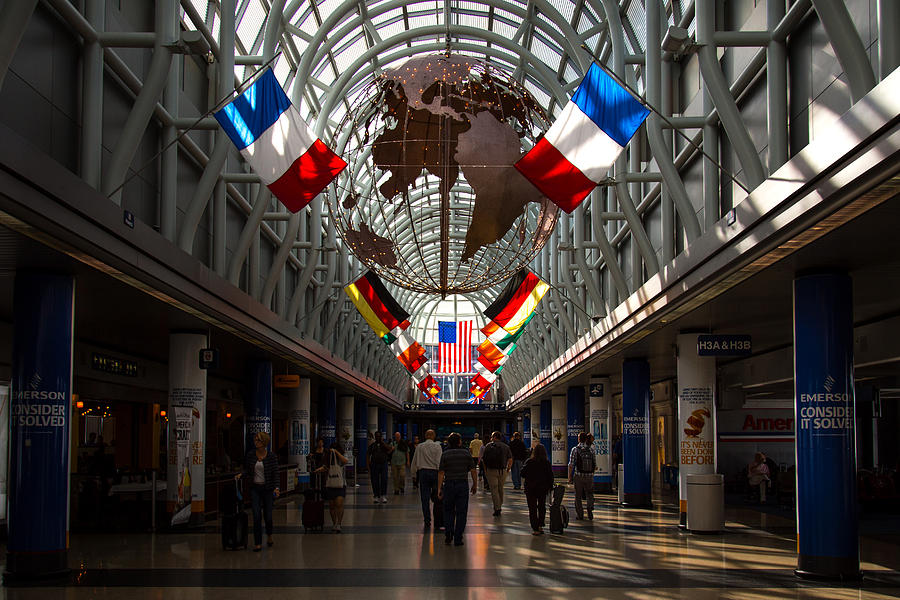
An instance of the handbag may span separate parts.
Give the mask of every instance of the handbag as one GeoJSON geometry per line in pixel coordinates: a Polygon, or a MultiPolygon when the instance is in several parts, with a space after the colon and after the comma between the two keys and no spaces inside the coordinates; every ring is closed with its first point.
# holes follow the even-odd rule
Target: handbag
{"type": "Polygon", "coordinates": [[[341,488],[345,487],[344,476],[344,468],[337,460],[332,453],[329,459],[329,464],[325,488],[341,488]]]}

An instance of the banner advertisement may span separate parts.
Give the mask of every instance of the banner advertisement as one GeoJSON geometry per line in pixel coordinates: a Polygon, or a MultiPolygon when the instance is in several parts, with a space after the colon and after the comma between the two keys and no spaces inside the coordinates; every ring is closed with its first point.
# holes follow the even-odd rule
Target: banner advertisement
{"type": "Polygon", "coordinates": [[[567,465],[568,461],[567,451],[566,420],[566,395],[553,395],[551,400],[552,404],[551,431],[551,462],[555,472],[567,465]]]}
{"type": "Polygon", "coordinates": [[[593,448],[596,458],[597,469],[594,475],[594,483],[607,486],[611,485],[612,479],[610,453],[609,424],[609,395],[610,387],[608,378],[598,378],[592,377],[589,386],[589,428],[594,437],[593,448]]]}
{"type": "Polygon", "coordinates": [[[204,512],[205,498],[205,472],[204,455],[207,379],[205,370],[200,369],[198,361],[199,351],[207,346],[207,335],[198,333],[172,333],[170,337],[169,355],[170,359],[169,370],[167,476],[167,508],[171,515],[171,526],[187,523],[194,512],[200,515],[204,512]]]}
{"type": "Polygon", "coordinates": [[[346,465],[348,468],[354,466],[353,448],[354,446],[354,396],[343,396],[339,398],[336,431],[338,444],[340,445],[340,451],[349,461],[346,465]]]}
{"type": "Polygon", "coordinates": [[[700,356],[698,352],[698,340],[701,334],[678,334],[677,339],[678,356],[677,364],[678,398],[679,474],[679,508],[681,525],[686,525],[687,505],[687,476],[694,474],[712,474],[716,472],[716,420],[714,394],[715,386],[715,358],[711,356],[700,356]]]}
{"type": "Polygon", "coordinates": [[[70,276],[20,271],[15,276],[13,304],[14,309],[12,363],[8,410],[9,438],[7,574],[26,576],[30,572],[57,572],[67,567],[71,404],[74,279],[70,276]]]}
{"type": "Polygon", "coordinates": [[[355,420],[354,424],[355,432],[355,437],[354,444],[357,451],[357,455],[356,460],[361,469],[365,468],[367,461],[368,433],[368,424],[369,408],[368,403],[365,399],[357,398],[355,401],[355,420]]]}
{"type": "Polygon", "coordinates": [[[288,396],[290,409],[288,415],[288,463],[297,465],[297,483],[309,483],[309,476],[307,458],[311,450],[310,443],[310,380],[306,378],[301,378],[298,387],[290,390],[288,396]]]}
{"type": "Polygon", "coordinates": [[[643,359],[626,359],[623,364],[623,413],[624,497],[625,504],[637,506],[648,506],[651,502],[650,444],[650,429],[649,425],[650,407],[650,380],[649,363],[643,359]]]}
{"type": "Polygon", "coordinates": [[[541,443],[541,405],[538,403],[530,407],[530,416],[532,447],[537,444],[541,443]]]}
{"type": "Polygon", "coordinates": [[[552,403],[551,399],[546,399],[541,401],[540,406],[539,433],[540,442],[546,449],[548,457],[552,462],[552,431],[551,427],[552,417],[552,403]]]}
{"type": "Polygon", "coordinates": [[[584,420],[585,416],[584,403],[585,390],[583,386],[574,386],[567,389],[566,400],[566,433],[567,437],[566,454],[566,461],[568,464],[568,458],[571,451],[578,443],[578,437],[580,433],[585,431],[585,425],[584,420]]]}
{"type": "Polygon", "coordinates": [[[527,408],[521,415],[522,420],[521,423],[521,430],[523,438],[523,442],[528,449],[532,447],[531,410],[527,408]]]}
{"type": "Polygon", "coordinates": [[[798,574],[841,579],[859,578],[859,538],[855,434],[855,409],[853,363],[853,318],[851,277],[842,273],[829,273],[798,277],[794,282],[794,340],[797,486],[798,574]]]}

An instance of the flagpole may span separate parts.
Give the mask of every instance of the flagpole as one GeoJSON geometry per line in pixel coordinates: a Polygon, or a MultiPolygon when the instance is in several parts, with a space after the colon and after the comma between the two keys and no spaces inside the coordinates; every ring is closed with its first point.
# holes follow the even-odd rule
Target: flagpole
{"type": "Polygon", "coordinates": [[[744,185],[729,171],[718,161],[707,153],[686,134],[682,131],[667,117],[644,98],[633,88],[605,65],[598,58],[584,42],[580,45],[591,57],[594,63],[626,90],[640,103],[649,110],[658,116],[672,129],[679,135],[683,137],[692,147],[714,164],[722,172],[749,195],[752,192],[744,185]]]}
{"type": "Polygon", "coordinates": [[[237,88],[218,101],[214,106],[205,113],[199,117],[188,127],[167,144],[123,181],[120,185],[110,192],[107,197],[111,198],[118,192],[132,179],[140,173],[168,149],[178,142],[191,131],[204,119],[208,117],[230,101],[236,91],[239,95],[280,56],[282,52],[278,52],[270,59],[261,65],[259,69],[253,72],[249,77],[239,84],[237,88]]]}

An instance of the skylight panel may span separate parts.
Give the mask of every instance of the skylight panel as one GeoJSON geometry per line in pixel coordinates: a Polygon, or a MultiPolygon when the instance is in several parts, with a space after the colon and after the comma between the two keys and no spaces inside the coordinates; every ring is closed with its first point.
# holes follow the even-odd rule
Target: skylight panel
{"type": "Polygon", "coordinates": [[[559,64],[561,56],[561,51],[555,47],[551,47],[543,37],[536,30],[531,42],[531,50],[537,58],[550,67],[555,71],[559,64]]]}
{"type": "Polygon", "coordinates": [[[431,12],[425,12],[409,13],[409,25],[410,29],[415,29],[415,28],[431,26],[438,24],[442,24],[443,20],[441,17],[441,23],[437,22],[433,11],[431,12]]]}
{"type": "Polygon", "coordinates": [[[339,49],[334,52],[335,60],[339,72],[342,73],[349,68],[351,64],[359,58],[368,49],[361,31],[358,31],[349,47],[345,46],[339,49]]]}
{"type": "Polygon", "coordinates": [[[208,0],[191,0],[191,4],[195,9],[198,14],[205,19],[208,27],[209,25],[208,19],[209,11],[209,4],[208,0]]]}
{"type": "Polygon", "coordinates": [[[264,34],[264,25],[266,16],[266,12],[258,0],[251,0],[240,22],[237,26],[236,34],[246,49],[252,49],[256,44],[256,39],[264,34]]]}
{"type": "Polygon", "coordinates": [[[381,24],[376,24],[376,28],[383,41],[402,33],[406,30],[402,19],[402,15],[397,14],[391,20],[382,22],[381,24]]]}
{"type": "Polygon", "coordinates": [[[343,0],[323,0],[317,3],[320,14],[323,22],[327,20],[331,14],[339,8],[343,4],[343,0]]]}
{"type": "Polygon", "coordinates": [[[633,1],[628,8],[627,15],[627,20],[636,38],[638,47],[634,49],[636,53],[642,53],[646,45],[646,18],[644,9],[639,1],[633,1]]]}
{"type": "Polygon", "coordinates": [[[471,14],[463,13],[457,13],[456,17],[459,24],[463,26],[473,27],[479,29],[487,31],[488,29],[488,19],[486,15],[471,14]]]}
{"type": "Polygon", "coordinates": [[[571,23],[575,8],[574,3],[570,0],[550,0],[550,4],[558,11],[560,12],[567,22],[571,23]]]}
{"type": "Polygon", "coordinates": [[[517,30],[517,27],[510,24],[504,20],[500,20],[495,17],[493,24],[493,31],[506,39],[512,39],[517,30]]]}

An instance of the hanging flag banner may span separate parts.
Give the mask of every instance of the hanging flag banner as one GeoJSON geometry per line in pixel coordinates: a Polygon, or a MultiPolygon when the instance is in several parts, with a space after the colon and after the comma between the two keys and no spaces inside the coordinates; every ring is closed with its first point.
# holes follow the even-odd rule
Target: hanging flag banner
{"type": "Polygon", "coordinates": [[[606,175],[611,166],[649,114],[649,110],[596,64],[592,64],[577,90],[554,123],[537,144],[516,163],[515,167],[552,201],[570,214],[606,175]]]}
{"type": "Polygon", "coordinates": [[[540,300],[550,287],[536,275],[527,269],[523,269],[510,279],[498,298],[484,311],[486,317],[509,333],[514,333],[526,324],[540,300]]]}
{"type": "Polygon", "coordinates": [[[348,164],[328,148],[317,137],[291,103],[271,69],[267,70],[241,94],[213,115],[241,154],[276,198],[294,213],[306,207],[348,164]]]}
{"type": "Polygon", "coordinates": [[[471,371],[471,344],[472,320],[456,322],[452,321],[438,321],[439,349],[439,373],[466,373],[471,371]]]}
{"type": "Polygon", "coordinates": [[[481,389],[483,395],[495,380],[496,376],[508,360],[525,328],[534,316],[536,307],[549,288],[538,276],[526,269],[522,269],[507,283],[499,297],[483,312],[490,320],[481,331],[487,339],[478,346],[479,353],[476,366],[477,375],[471,380],[472,388],[481,389]]]}
{"type": "Polygon", "coordinates": [[[378,337],[382,338],[389,333],[395,337],[405,330],[410,326],[409,315],[390,294],[378,276],[370,271],[344,288],[345,293],[378,337]]]}

